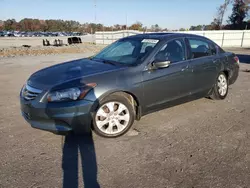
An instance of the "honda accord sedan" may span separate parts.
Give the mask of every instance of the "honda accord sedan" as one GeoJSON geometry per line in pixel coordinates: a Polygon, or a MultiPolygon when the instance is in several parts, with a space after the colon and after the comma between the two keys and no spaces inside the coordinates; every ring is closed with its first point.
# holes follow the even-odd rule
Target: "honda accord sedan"
{"type": "Polygon", "coordinates": [[[212,41],[204,37],[189,34],[171,33],[153,33],[149,34],[142,34],[121,39],[108,46],[96,55],[89,57],[55,65],[38,71],[31,75],[21,90],[20,95],[21,111],[23,116],[30,125],[35,128],[52,132],[56,134],[66,134],[70,132],[77,133],[89,133],[92,129],[99,135],[105,137],[117,137],[123,135],[130,129],[133,124],[134,120],[139,120],[144,115],[181,103],[204,97],[208,97],[215,100],[220,100],[225,99],[228,93],[228,87],[236,81],[239,71],[239,59],[235,54],[225,51],[212,41]]]}

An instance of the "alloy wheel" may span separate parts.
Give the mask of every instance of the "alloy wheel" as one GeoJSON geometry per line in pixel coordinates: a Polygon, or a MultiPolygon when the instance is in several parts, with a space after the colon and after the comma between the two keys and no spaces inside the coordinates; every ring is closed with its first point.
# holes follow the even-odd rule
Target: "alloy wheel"
{"type": "Polygon", "coordinates": [[[219,75],[217,82],[218,87],[218,91],[221,96],[225,96],[227,94],[227,90],[228,86],[227,79],[224,74],[220,74],[222,75],[219,75]]]}
{"type": "Polygon", "coordinates": [[[95,118],[96,124],[99,130],[104,133],[110,135],[118,134],[124,130],[128,125],[130,120],[130,114],[128,109],[125,105],[120,102],[108,102],[104,104],[97,110],[97,112],[95,118]]]}

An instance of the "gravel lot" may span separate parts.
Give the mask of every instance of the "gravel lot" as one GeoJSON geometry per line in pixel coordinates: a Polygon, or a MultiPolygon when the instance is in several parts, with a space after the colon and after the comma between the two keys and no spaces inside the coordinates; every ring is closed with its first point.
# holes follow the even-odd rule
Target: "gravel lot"
{"type": "Polygon", "coordinates": [[[94,188],[98,186],[108,188],[154,188],[204,187],[219,188],[243,188],[250,187],[250,73],[244,71],[250,68],[250,49],[231,50],[240,54],[241,66],[240,76],[236,83],[230,87],[229,95],[225,101],[214,101],[207,99],[202,99],[177,106],[148,115],[134,125],[135,130],[120,138],[114,139],[104,139],[93,134],[93,138],[79,137],[64,137],[33,129],[21,117],[19,107],[19,91],[31,73],[41,68],[65,61],[91,55],[90,51],[86,53],[40,56],[29,56],[5,58],[0,59],[0,163],[0,187],[7,188],[52,188],[59,187],[70,188],[81,187],[94,188]]]}

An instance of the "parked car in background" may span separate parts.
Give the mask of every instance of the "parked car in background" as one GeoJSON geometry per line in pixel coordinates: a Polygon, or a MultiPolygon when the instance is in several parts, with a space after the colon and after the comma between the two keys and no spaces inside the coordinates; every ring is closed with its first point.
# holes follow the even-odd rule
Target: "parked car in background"
{"type": "Polygon", "coordinates": [[[4,35],[7,37],[15,37],[14,33],[12,32],[8,32],[4,35]]]}
{"type": "Polygon", "coordinates": [[[62,36],[60,37],[67,36],[81,36],[86,34],[87,33],[73,32],[50,32],[34,31],[5,31],[1,31],[0,36],[11,37],[55,37],[62,36]]]}
{"type": "Polygon", "coordinates": [[[41,70],[32,74],[23,87],[20,93],[21,112],[23,116],[32,127],[52,132],[58,134],[63,134],[71,132],[79,133],[88,132],[92,129],[99,135],[106,137],[115,137],[120,136],[127,132],[133,124],[134,120],[139,120],[142,116],[173,105],[203,97],[209,97],[215,100],[220,100],[225,99],[228,93],[228,87],[235,82],[238,76],[239,68],[239,59],[234,53],[226,52],[209,39],[199,36],[187,34],[173,33],[152,33],[127,37],[119,40],[110,45],[93,57],[76,60],[52,66],[41,70]]]}

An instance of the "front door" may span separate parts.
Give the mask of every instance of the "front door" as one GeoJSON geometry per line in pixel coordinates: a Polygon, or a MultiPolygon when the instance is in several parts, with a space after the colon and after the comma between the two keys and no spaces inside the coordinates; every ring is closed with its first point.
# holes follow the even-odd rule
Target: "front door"
{"type": "Polygon", "coordinates": [[[169,67],[165,68],[158,69],[152,70],[147,70],[143,72],[144,101],[143,104],[145,104],[144,108],[148,111],[152,110],[163,104],[176,99],[189,95],[190,91],[189,87],[190,83],[191,75],[189,69],[189,60],[187,60],[185,42],[181,39],[175,39],[165,43],[160,50],[156,53],[155,57],[163,57],[162,61],[170,61],[169,67]]]}

